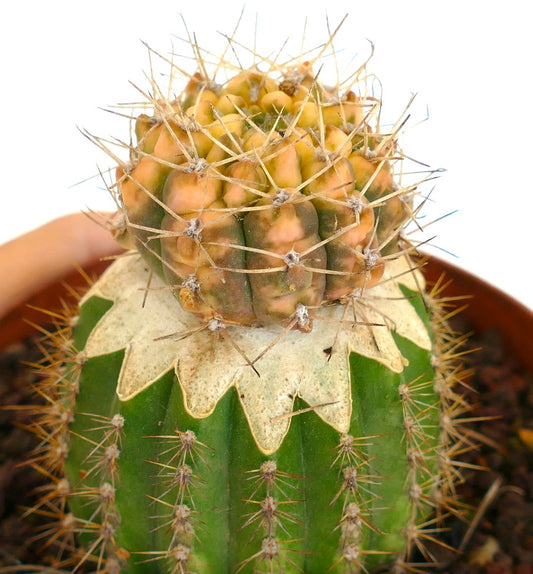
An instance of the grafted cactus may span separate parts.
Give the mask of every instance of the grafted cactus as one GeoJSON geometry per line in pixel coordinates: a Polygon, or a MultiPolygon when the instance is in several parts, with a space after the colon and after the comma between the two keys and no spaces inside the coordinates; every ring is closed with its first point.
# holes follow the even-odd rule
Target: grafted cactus
{"type": "MultiPolygon", "coordinates": [[[[457,341],[446,329],[437,300],[426,289],[402,230],[416,215],[417,184],[401,185],[394,169],[403,159],[395,131],[384,132],[378,124],[380,101],[368,95],[364,68],[333,87],[323,86],[317,73],[324,50],[280,64],[257,57],[252,68],[231,68],[224,54],[210,76],[210,56],[194,46],[199,71],[190,74],[179,97],[168,99],[153,81],[145,112],[134,119],[135,142],[129,149],[129,163],[120,163],[112,189],[121,213],[116,236],[131,250],[115,262],[81,299],[76,320],[68,319],[53,338],[57,348],[47,358],[53,367],[39,388],[51,406],[39,415],[37,427],[45,440],[32,462],[51,478],[52,485],[34,511],[50,516],[57,525],[47,544],[55,549],[54,564],[57,568],[112,573],[360,572],[385,564],[401,573],[418,557],[432,558],[425,542],[433,540],[442,513],[452,508],[457,471],[452,456],[463,442],[452,418],[464,408],[453,391],[458,377],[452,361],[457,341]]],[[[172,63],[171,76],[182,70],[172,63]]]]}

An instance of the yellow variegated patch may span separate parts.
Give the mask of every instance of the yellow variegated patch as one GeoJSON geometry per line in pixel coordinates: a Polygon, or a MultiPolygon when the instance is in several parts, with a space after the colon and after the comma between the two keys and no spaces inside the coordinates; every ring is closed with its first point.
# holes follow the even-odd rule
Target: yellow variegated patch
{"type": "Polygon", "coordinates": [[[284,331],[278,324],[259,328],[223,325],[216,321],[206,324],[183,310],[167,286],[149,271],[148,265],[136,254],[131,253],[115,262],[85,296],[84,300],[96,295],[114,303],[89,336],[84,352],[88,358],[124,349],[125,353],[117,389],[119,400],[127,401],[155,382],[163,374],[173,367],[183,392],[187,411],[195,418],[207,417],[230,387],[235,386],[253,435],[260,449],[266,454],[276,451],[288,431],[296,397],[301,397],[325,421],[340,432],[348,432],[351,413],[351,396],[349,353],[354,352],[379,361],[395,372],[401,372],[406,361],[395,344],[391,330],[427,350],[431,350],[431,341],[426,329],[413,307],[400,291],[400,283],[416,290],[423,282],[421,275],[410,271],[409,261],[405,256],[387,263],[385,274],[379,284],[350,299],[346,305],[328,305],[313,312],[313,330],[309,333],[292,330],[284,331]]]}

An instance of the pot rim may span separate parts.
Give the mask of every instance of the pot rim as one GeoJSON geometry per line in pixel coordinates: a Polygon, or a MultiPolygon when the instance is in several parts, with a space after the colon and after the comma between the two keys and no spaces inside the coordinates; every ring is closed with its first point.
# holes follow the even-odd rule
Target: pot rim
{"type": "Polygon", "coordinates": [[[475,332],[482,334],[492,330],[499,331],[501,335],[504,348],[509,352],[528,370],[533,371],[533,311],[526,306],[503,291],[479,277],[461,268],[434,256],[430,256],[425,261],[423,272],[429,284],[444,283],[443,297],[457,298],[456,305],[461,308],[461,315],[465,317],[475,332]]]}

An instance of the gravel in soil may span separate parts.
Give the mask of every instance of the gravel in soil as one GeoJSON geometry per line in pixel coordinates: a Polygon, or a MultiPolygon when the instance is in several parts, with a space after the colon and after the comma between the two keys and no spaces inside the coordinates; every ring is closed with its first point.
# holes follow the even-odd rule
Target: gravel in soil
{"type": "Polygon", "coordinates": [[[31,423],[28,407],[36,403],[31,389],[35,376],[23,362],[37,362],[40,358],[40,353],[31,339],[11,346],[0,355],[0,406],[16,406],[17,410],[0,408],[0,566],[35,563],[39,561],[38,546],[33,540],[35,535],[35,520],[23,516],[25,507],[31,507],[35,502],[36,490],[42,483],[42,476],[26,463],[36,445],[36,438],[23,427],[31,423]]]}

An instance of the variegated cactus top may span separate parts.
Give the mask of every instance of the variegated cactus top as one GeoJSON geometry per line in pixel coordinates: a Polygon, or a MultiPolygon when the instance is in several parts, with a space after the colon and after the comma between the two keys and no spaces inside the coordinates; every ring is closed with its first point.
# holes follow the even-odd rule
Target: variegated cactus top
{"type": "Polygon", "coordinates": [[[278,323],[306,331],[313,329],[309,311],[331,301],[342,300],[380,280],[387,255],[398,251],[398,234],[412,213],[411,189],[402,189],[393,181],[391,161],[398,152],[394,134],[380,134],[375,122],[380,102],[361,93],[356,81],[351,87],[323,87],[309,62],[283,67],[274,67],[264,72],[258,66],[240,71],[220,85],[199,71],[191,76],[183,93],[175,99],[153,97],[153,115],[139,114],[135,124],[136,146],[131,149],[131,163],[117,169],[117,191],[126,216],[128,245],[133,243],[172,287],[183,308],[206,320],[221,320],[229,324],[248,325],[278,323]]]}

